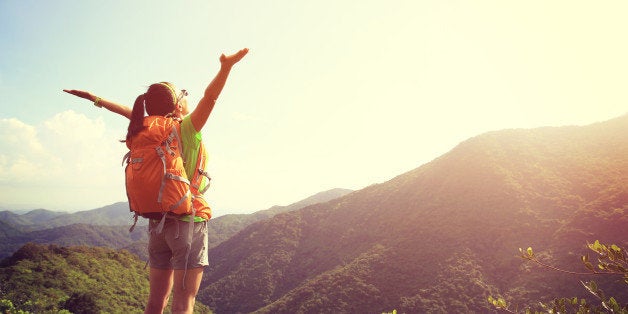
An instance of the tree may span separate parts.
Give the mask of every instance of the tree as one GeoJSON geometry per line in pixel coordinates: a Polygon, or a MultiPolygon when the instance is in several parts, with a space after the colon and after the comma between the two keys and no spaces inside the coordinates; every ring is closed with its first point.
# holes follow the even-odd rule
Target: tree
{"type": "MultiPolygon", "coordinates": [[[[526,260],[536,263],[541,266],[557,271],[577,275],[600,275],[623,276],[624,283],[628,286],[628,258],[625,250],[614,244],[604,245],[597,240],[592,244],[587,244],[588,248],[597,254],[597,268],[592,264],[588,254],[581,257],[582,262],[589,272],[576,272],[564,270],[540,261],[534,253],[533,249],[529,246],[526,250],[520,249],[521,257],[526,260]]],[[[628,313],[628,304],[620,305],[613,296],[607,297],[601,288],[593,281],[584,282],[580,281],[586,290],[594,296],[600,301],[599,305],[588,304],[585,299],[571,298],[560,298],[547,303],[539,303],[544,312],[551,313],[604,313],[608,312],[615,313],[628,313]]],[[[505,299],[498,297],[488,296],[488,302],[498,309],[510,313],[519,313],[519,310],[512,310],[507,303],[505,299]]],[[[521,313],[543,313],[527,307],[521,313]]]]}
{"type": "Polygon", "coordinates": [[[11,314],[25,314],[30,313],[15,308],[12,301],[7,299],[0,299],[0,313],[11,314]]]}
{"type": "Polygon", "coordinates": [[[73,313],[79,314],[83,314],[96,313],[100,312],[100,308],[97,303],[98,296],[90,292],[86,293],[73,293],[68,300],[65,301],[63,307],[73,313]]]}

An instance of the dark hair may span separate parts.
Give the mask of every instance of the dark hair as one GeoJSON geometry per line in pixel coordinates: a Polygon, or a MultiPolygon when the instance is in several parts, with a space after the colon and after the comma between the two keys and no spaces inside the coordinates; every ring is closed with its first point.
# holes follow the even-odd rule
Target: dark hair
{"type": "Polygon", "coordinates": [[[134,136],[145,128],[143,124],[144,112],[144,104],[145,94],[140,94],[136,99],[132,111],[127,133],[126,137],[126,141],[128,141],[134,136]]]}
{"type": "Polygon", "coordinates": [[[145,128],[143,124],[144,114],[144,109],[148,115],[155,115],[166,116],[174,112],[175,109],[176,97],[172,84],[167,82],[161,82],[150,85],[146,93],[139,95],[136,99],[133,108],[126,138],[126,142],[145,128]]]}
{"type": "Polygon", "coordinates": [[[146,111],[148,115],[158,115],[163,116],[167,115],[175,110],[175,105],[177,96],[171,83],[165,82],[161,82],[150,85],[145,95],[145,101],[146,111]]]}

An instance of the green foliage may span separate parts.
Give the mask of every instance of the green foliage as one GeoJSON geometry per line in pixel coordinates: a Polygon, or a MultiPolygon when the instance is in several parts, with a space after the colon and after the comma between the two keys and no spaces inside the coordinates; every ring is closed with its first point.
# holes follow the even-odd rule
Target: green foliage
{"type": "Polygon", "coordinates": [[[501,298],[501,297],[496,299],[491,296],[488,297],[488,302],[494,306],[499,309],[507,309],[507,303],[505,299],[501,298]]]}
{"type": "Polygon", "coordinates": [[[592,305],[588,303],[586,299],[580,299],[576,297],[570,298],[557,298],[550,302],[543,303],[539,303],[540,310],[538,309],[526,308],[521,311],[510,309],[506,301],[502,298],[495,299],[491,296],[489,296],[487,301],[497,309],[505,312],[512,313],[540,314],[543,313],[574,313],[578,314],[599,313],[619,313],[623,314],[628,313],[628,306],[621,307],[612,297],[602,305],[592,305]]]}
{"type": "MultiPolygon", "coordinates": [[[[589,274],[600,275],[618,275],[623,276],[624,283],[628,284],[628,266],[626,250],[614,244],[607,245],[602,244],[597,240],[592,244],[587,244],[588,248],[598,254],[598,261],[597,268],[590,262],[588,254],[581,256],[581,261],[585,267],[591,272],[587,273],[581,273],[563,270],[540,261],[535,254],[532,248],[528,246],[527,250],[519,249],[522,258],[533,262],[550,269],[575,275],[589,274]]],[[[620,313],[624,314],[628,313],[628,303],[623,306],[619,304],[614,297],[607,297],[604,292],[594,281],[584,282],[580,282],[588,292],[599,300],[600,304],[596,305],[589,304],[586,299],[580,299],[576,297],[570,298],[557,298],[550,302],[542,303],[538,303],[543,312],[530,308],[524,309],[525,313],[620,313]]],[[[519,313],[519,311],[510,309],[505,299],[500,297],[496,298],[489,296],[487,301],[497,309],[512,313],[519,313]]]]}
{"type": "Polygon", "coordinates": [[[74,293],[63,303],[63,307],[73,313],[78,314],[83,314],[98,313],[101,309],[98,304],[98,298],[101,296],[97,296],[94,292],[86,292],[74,293]]]}
{"type": "Polygon", "coordinates": [[[133,313],[142,311],[148,291],[147,272],[144,268],[144,263],[128,252],[96,247],[78,247],[68,248],[51,245],[27,244],[6,261],[4,267],[0,268],[0,298],[11,300],[17,309],[36,313],[47,312],[57,312],[65,309],[74,312],[92,313],[100,311],[133,313]]]}
{"type": "Polygon", "coordinates": [[[0,313],[7,314],[25,314],[30,313],[22,310],[20,310],[15,308],[12,301],[7,299],[0,299],[0,313]]]}
{"type": "Polygon", "coordinates": [[[258,313],[285,313],[294,312],[311,313],[315,312],[334,313],[346,313],[350,312],[363,313],[377,310],[376,306],[381,298],[381,291],[375,286],[373,274],[380,265],[386,250],[381,246],[375,246],[369,251],[361,255],[350,263],[338,267],[313,278],[301,286],[291,291],[286,295],[273,303],[256,311],[258,313]]]}
{"type": "MultiPolygon", "coordinates": [[[[30,243],[21,248],[0,267],[0,313],[88,313],[142,313],[148,294],[148,272],[145,268],[145,263],[127,251],[96,247],[62,247],[54,245],[40,245],[30,243]]],[[[194,313],[211,313],[210,309],[196,301],[194,313]]]]}
{"type": "Polygon", "coordinates": [[[436,282],[438,284],[432,284],[418,290],[415,295],[401,298],[401,302],[400,310],[405,313],[425,312],[460,313],[485,312],[489,309],[484,301],[474,297],[480,295],[486,295],[497,291],[497,288],[490,284],[482,271],[482,267],[476,263],[477,258],[470,251],[455,255],[442,263],[436,282]]]}
{"type": "Polygon", "coordinates": [[[589,270],[595,273],[618,274],[623,275],[623,279],[626,284],[628,284],[628,260],[626,250],[621,248],[614,244],[608,245],[601,244],[597,239],[593,244],[588,244],[588,248],[597,253],[598,255],[598,264],[597,266],[599,270],[596,270],[589,261],[589,255],[582,256],[582,261],[589,270]]]}
{"type": "Polygon", "coordinates": [[[276,283],[288,277],[284,270],[291,261],[300,235],[300,226],[290,214],[280,214],[270,224],[255,224],[245,232],[241,232],[234,237],[249,244],[242,248],[247,251],[251,250],[256,253],[243,257],[242,251],[228,252],[220,251],[221,245],[211,251],[209,257],[211,261],[217,261],[234,258],[241,266],[241,272],[234,274],[229,273],[228,269],[234,266],[216,262],[209,266],[204,279],[216,280],[213,284],[206,286],[199,294],[199,300],[213,308],[218,308],[226,312],[251,312],[262,307],[269,301],[279,288],[276,283]],[[259,233],[268,235],[260,241],[256,236],[259,233]],[[246,279],[246,286],[242,285],[246,279]]]}

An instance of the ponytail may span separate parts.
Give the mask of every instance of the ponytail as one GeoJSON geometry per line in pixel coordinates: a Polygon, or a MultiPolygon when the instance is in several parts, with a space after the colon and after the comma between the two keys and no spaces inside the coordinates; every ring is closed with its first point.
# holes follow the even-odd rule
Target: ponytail
{"type": "Polygon", "coordinates": [[[143,125],[144,115],[144,104],[145,94],[140,94],[136,99],[132,110],[131,117],[126,138],[127,142],[146,127],[143,125]]]}

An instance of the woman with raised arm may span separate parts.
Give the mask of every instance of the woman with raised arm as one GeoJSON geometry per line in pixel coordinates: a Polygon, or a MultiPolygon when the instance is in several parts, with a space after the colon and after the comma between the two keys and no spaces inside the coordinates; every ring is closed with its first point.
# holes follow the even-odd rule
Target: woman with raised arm
{"type": "MultiPolygon", "coordinates": [[[[149,243],[150,291],[145,313],[162,313],[168,302],[171,290],[173,290],[172,313],[192,313],[196,297],[201,281],[204,267],[208,265],[208,246],[207,221],[211,216],[211,210],[203,198],[195,198],[192,204],[195,210],[194,223],[179,223],[179,221],[190,221],[190,216],[167,220],[161,232],[150,232],[149,243]],[[191,224],[194,228],[191,249],[187,250],[188,243],[186,237],[176,237],[179,233],[186,234],[191,224]]],[[[95,106],[106,109],[130,119],[127,136],[127,141],[143,129],[144,111],[151,115],[170,116],[181,120],[180,124],[182,147],[182,156],[185,161],[185,171],[190,179],[194,176],[198,159],[202,157],[200,164],[204,165],[205,154],[200,132],[212,111],[216,101],[224,86],[232,67],[248,53],[248,49],[245,48],[232,55],[221,55],[219,60],[221,64],[220,70],[207,87],[203,96],[194,110],[189,114],[185,89],[178,92],[172,83],[162,82],[150,85],[146,93],[138,96],[132,108],[99,97],[89,92],[78,90],[63,90],[66,92],[93,102],[95,106]]],[[[148,229],[153,230],[159,221],[151,219],[148,229]]],[[[197,189],[203,189],[208,181],[199,182],[197,189]]]]}

